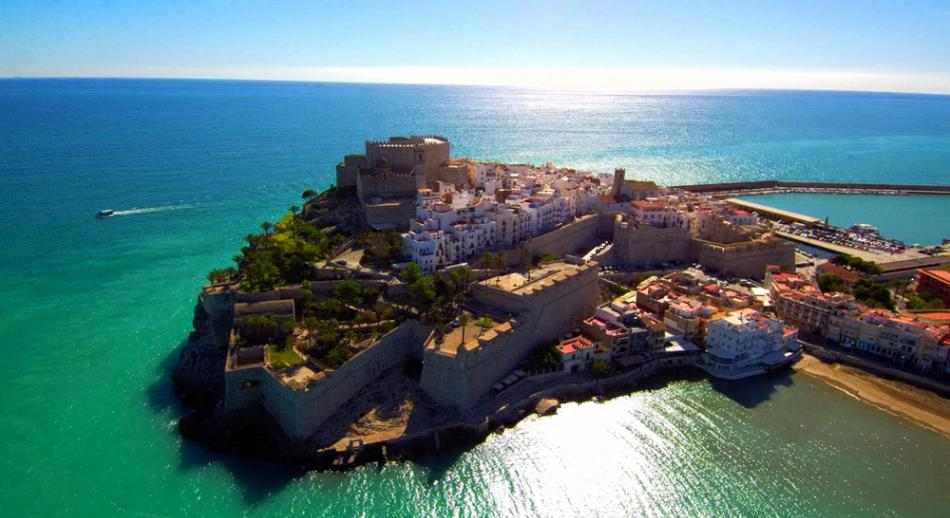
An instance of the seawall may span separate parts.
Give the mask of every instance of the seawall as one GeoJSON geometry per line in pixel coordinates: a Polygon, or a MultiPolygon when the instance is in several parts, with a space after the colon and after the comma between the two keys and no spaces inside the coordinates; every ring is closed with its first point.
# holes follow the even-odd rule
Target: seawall
{"type": "Polygon", "coordinates": [[[877,183],[817,182],[808,182],[773,180],[758,181],[681,185],[671,187],[693,192],[713,194],[722,193],[740,193],[749,194],[753,192],[760,194],[790,192],[823,192],[847,194],[854,193],[871,194],[875,193],[888,194],[935,194],[950,195],[950,185],[899,184],[877,183]]]}

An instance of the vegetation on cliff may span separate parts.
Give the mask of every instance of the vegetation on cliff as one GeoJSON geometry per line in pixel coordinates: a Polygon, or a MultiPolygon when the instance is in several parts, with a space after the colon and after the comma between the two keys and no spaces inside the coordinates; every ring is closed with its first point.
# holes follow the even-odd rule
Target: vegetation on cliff
{"type": "Polygon", "coordinates": [[[324,229],[318,227],[317,221],[335,208],[336,189],[331,189],[317,196],[311,189],[302,193],[308,204],[303,212],[294,206],[276,223],[265,222],[261,224],[262,233],[245,235],[246,245],[241,249],[241,253],[234,257],[235,266],[214,270],[208,274],[209,281],[213,284],[240,281],[242,290],[250,292],[270,290],[278,286],[298,283],[306,279],[314,262],[325,259],[335,247],[345,240],[344,235],[332,228],[324,229]],[[322,210],[312,207],[324,203],[322,210]]]}

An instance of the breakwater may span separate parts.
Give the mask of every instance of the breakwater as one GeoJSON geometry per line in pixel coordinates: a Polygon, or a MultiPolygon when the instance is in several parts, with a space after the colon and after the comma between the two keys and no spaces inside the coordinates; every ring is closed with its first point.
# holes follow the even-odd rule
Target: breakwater
{"type": "Polygon", "coordinates": [[[682,185],[672,187],[693,192],[713,194],[773,194],[777,193],[812,192],[844,194],[935,194],[950,195],[950,185],[898,184],[874,183],[827,182],[770,180],[760,181],[734,182],[682,185]]]}

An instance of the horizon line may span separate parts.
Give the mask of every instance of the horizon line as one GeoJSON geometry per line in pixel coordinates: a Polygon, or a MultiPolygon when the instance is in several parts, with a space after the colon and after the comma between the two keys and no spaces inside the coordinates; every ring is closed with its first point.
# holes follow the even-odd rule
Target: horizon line
{"type": "Polygon", "coordinates": [[[618,94],[684,94],[701,92],[750,91],[809,91],[950,96],[950,77],[930,75],[904,75],[857,72],[805,72],[762,70],[692,69],[496,69],[416,67],[346,67],[302,68],[289,68],[214,70],[142,70],[114,73],[110,71],[84,71],[77,73],[50,72],[46,73],[0,74],[0,79],[8,80],[51,79],[184,80],[268,82],[382,85],[500,87],[526,90],[618,94]]]}
{"type": "Polygon", "coordinates": [[[335,80],[323,79],[292,79],[246,78],[202,76],[132,76],[91,75],[33,76],[27,75],[17,76],[0,76],[0,81],[93,80],[126,81],[180,81],[215,82],[281,83],[343,85],[372,86],[421,86],[467,88],[490,88],[561,93],[584,93],[594,95],[690,95],[703,93],[750,92],[777,92],[826,93],[854,93],[888,95],[950,97],[950,92],[944,92],[909,90],[889,90],[806,87],[733,87],[711,88],[686,88],[663,90],[620,90],[614,91],[559,88],[549,88],[510,84],[443,83],[439,82],[426,83],[420,82],[335,80]]]}

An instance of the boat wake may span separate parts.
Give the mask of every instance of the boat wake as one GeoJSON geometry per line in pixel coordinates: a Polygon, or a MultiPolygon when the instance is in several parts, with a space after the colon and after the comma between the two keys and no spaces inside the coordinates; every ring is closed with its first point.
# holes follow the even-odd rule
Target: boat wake
{"type": "Polygon", "coordinates": [[[170,206],[164,206],[141,208],[134,208],[126,210],[115,210],[112,214],[112,216],[126,216],[146,214],[188,209],[195,207],[192,205],[172,205],[170,206]]]}

